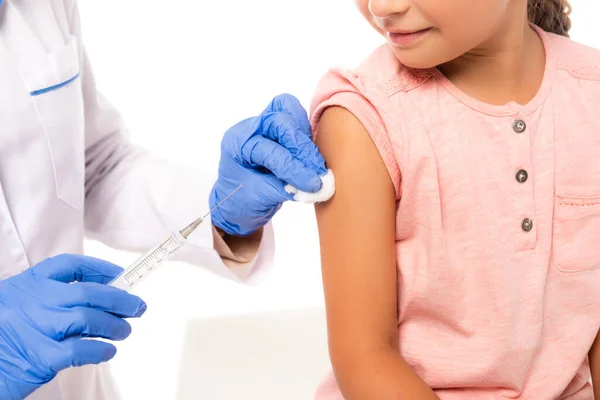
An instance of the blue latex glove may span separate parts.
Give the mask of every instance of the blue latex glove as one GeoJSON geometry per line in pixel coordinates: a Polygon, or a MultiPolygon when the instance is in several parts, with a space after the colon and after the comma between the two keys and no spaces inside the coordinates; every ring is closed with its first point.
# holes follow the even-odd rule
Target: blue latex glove
{"type": "Polygon", "coordinates": [[[120,273],[123,269],[105,261],[79,255],[61,255],[44,261],[16,276],[0,281],[0,398],[13,400],[25,398],[39,387],[53,379],[58,372],[69,367],[96,364],[110,360],[117,353],[114,345],[96,340],[82,339],[98,337],[113,340],[123,340],[131,333],[131,326],[122,318],[142,316],[147,305],[139,298],[119,289],[104,285],[120,273]]]}
{"type": "Polygon", "coordinates": [[[320,176],[327,172],[324,160],[313,141],[307,113],[296,98],[285,93],[274,98],[267,108],[258,116],[241,121],[226,132],[222,141],[218,178],[213,187],[208,204],[212,208],[243,183],[243,187],[212,213],[212,220],[214,225],[230,235],[244,236],[252,233],[268,223],[285,201],[292,200],[293,196],[285,191],[284,187],[289,184],[302,191],[314,193],[322,187],[320,176]]]}

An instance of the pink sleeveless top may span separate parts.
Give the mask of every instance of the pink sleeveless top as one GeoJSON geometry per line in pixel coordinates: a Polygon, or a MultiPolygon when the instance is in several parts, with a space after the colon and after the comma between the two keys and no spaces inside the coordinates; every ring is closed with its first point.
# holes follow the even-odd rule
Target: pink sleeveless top
{"type": "MultiPolygon", "coordinates": [[[[394,183],[398,204],[396,219],[396,245],[398,276],[398,329],[400,353],[442,400],[467,399],[593,399],[587,355],[600,326],[600,52],[536,28],[545,43],[547,63],[543,82],[537,95],[527,104],[489,105],[468,97],[436,70],[412,70],[400,64],[387,45],[380,47],[356,70],[336,69],[329,72],[319,84],[311,109],[312,126],[316,135],[321,114],[327,106],[344,106],[362,122],[374,141],[394,183]]],[[[343,400],[332,374],[318,387],[317,400],[343,400]]]]}

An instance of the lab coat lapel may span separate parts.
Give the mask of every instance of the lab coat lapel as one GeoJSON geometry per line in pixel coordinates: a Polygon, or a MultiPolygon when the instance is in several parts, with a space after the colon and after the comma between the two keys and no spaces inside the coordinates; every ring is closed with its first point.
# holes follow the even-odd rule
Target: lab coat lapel
{"type": "Polygon", "coordinates": [[[39,39],[31,29],[29,25],[19,9],[9,0],[4,0],[2,7],[2,19],[0,25],[0,36],[2,37],[6,47],[14,60],[29,60],[33,61],[42,59],[46,56],[46,52],[42,44],[39,39]]]}

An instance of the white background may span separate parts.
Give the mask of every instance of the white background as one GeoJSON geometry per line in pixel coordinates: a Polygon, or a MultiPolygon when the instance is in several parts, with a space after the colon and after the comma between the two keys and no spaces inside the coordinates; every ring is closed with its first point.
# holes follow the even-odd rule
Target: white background
{"type": "MultiPolygon", "coordinates": [[[[154,0],[79,1],[85,39],[101,91],[116,104],[128,121],[132,140],[162,156],[204,167],[207,174],[216,174],[222,132],[239,120],[259,113],[276,93],[293,92],[308,109],[315,85],[328,68],[337,65],[354,66],[381,41],[348,0],[230,0],[226,1],[154,0]]],[[[174,263],[157,272],[135,292],[150,305],[143,319],[131,322],[135,330],[127,341],[118,344],[119,352],[111,364],[125,400],[142,399],[309,399],[328,368],[322,301],[317,231],[312,207],[288,203],[275,218],[277,249],[275,268],[267,282],[258,287],[245,287],[216,278],[197,267],[174,263]]],[[[597,20],[600,7],[595,0],[574,0],[572,39],[600,48],[600,33],[597,20]]],[[[136,256],[88,242],[87,254],[102,257],[121,265],[128,265],[136,256]]]]}

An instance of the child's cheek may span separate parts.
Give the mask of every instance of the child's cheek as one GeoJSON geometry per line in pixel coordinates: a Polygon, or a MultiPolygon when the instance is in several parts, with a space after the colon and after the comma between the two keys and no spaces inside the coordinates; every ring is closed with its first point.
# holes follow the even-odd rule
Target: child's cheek
{"type": "Polygon", "coordinates": [[[376,31],[385,36],[385,31],[382,30],[377,24],[375,20],[375,18],[371,13],[369,9],[369,0],[355,0],[355,2],[360,12],[376,31]]]}

